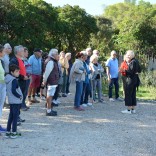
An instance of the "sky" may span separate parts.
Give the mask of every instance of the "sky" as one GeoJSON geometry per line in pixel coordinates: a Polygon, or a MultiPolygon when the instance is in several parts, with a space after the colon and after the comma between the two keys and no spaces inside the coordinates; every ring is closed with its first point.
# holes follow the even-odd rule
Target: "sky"
{"type": "MultiPolygon", "coordinates": [[[[124,0],[43,0],[47,2],[48,3],[50,3],[54,6],[61,6],[61,7],[67,4],[72,5],[70,6],[78,5],[82,8],[86,10],[86,12],[92,15],[99,15],[103,14],[103,10],[105,6],[111,5],[117,3],[124,2],[124,0]]],[[[156,0],[143,0],[149,2],[153,4],[156,4],[156,0]]]]}

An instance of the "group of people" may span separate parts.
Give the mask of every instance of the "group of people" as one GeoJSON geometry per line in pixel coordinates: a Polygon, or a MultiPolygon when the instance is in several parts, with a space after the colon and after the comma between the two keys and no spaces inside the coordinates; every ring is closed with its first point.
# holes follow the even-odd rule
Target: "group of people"
{"type": "MultiPolygon", "coordinates": [[[[0,126],[0,132],[6,132],[6,137],[11,138],[16,138],[22,134],[17,132],[17,126],[26,120],[21,119],[20,116],[21,111],[27,111],[33,103],[37,103],[41,102],[36,99],[38,92],[41,100],[46,100],[46,116],[57,116],[57,111],[53,111],[53,107],[58,105],[61,102],[57,99],[61,96],[66,97],[71,94],[69,88],[71,83],[75,83],[76,86],[74,102],[74,109],[78,111],[84,111],[86,106],[92,106],[93,103],[98,100],[98,102],[102,103],[105,101],[102,97],[102,76],[104,72],[104,68],[102,66],[99,61],[99,51],[89,48],[76,54],[74,63],[73,64],[71,58],[72,54],[70,52],[66,53],[63,50],[59,53],[57,49],[53,48],[47,53],[38,48],[34,49],[33,54],[28,58],[29,53],[27,48],[20,45],[14,47],[14,56],[10,58],[9,56],[12,51],[12,48],[8,42],[4,46],[0,45],[0,118],[2,115],[2,111],[7,95],[8,103],[10,106],[10,111],[8,119],[7,127],[6,129],[0,126]],[[89,99],[93,99],[90,102],[89,99]]],[[[126,54],[123,62],[120,68],[119,67],[116,51],[112,51],[110,57],[106,63],[106,72],[108,79],[109,92],[108,95],[111,102],[118,100],[120,100],[119,93],[119,84],[118,82],[119,72],[121,73],[124,86],[125,104],[128,108],[121,112],[129,114],[135,113],[136,99],[136,85],[138,78],[138,73],[140,72],[139,65],[138,61],[135,59],[133,51],[129,50],[126,54]],[[115,87],[115,98],[113,98],[112,93],[113,84],[115,87]]]]}

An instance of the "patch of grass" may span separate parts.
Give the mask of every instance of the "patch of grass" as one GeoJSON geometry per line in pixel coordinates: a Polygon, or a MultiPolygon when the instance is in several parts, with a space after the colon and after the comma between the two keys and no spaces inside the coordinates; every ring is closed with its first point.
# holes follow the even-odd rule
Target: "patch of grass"
{"type": "MultiPolygon", "coordinates": [[[[137,97],[138,99],[149,100],[156,100],[156,88],[151,86],[139,86],[137,93],[137,97]]],[[[104,94],[108,95],[108,84],[106,85],[105,83],[103,86],[103,90],[102,88],[104,94]]],[[[123,89],[122,84],[120,84],[119,95],[121,97],[123,97],[123,89]]],[[[113,97],[115,94],[115,90],[114,92],[115,88],[114,86],[113,89],[113,97]]]]}

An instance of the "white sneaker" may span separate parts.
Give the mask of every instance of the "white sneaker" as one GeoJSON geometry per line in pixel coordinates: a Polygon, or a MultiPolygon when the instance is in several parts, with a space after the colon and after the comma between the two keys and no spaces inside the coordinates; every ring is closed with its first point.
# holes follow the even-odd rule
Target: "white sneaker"
{"type": "Polygon", "coordinates": [[[92,103],[87,103],[88,106],[92,106],[92,103]]]}
{"type": "Polygon", "coordinates": [[[119,101],[123,101],[123,99],[119,97],[115,100],[119,101]]]}
{"type": "Polygon", "coordinates": [[[44,96],[41,96],[40,99],[42,100],[46,100],[44,96]]]}
{"type": "Polygon", "coordinates": [[[111,102],[115,102],[116,101],[112,98],[109,98],[110,103],[111,102]]]}
{"type": "Polygon", "coordinates": [[[56,101],[58,105],[59,104],[61,103],[60,100],[57,99],[56,101]]]}
{"type": "Polygon", "coordinates": [[[131,111],[132,110],[127,110],[127,109],[123,111],[120,111],[124,114],[132,114],[131,111]]]}
{"type": "Polygon", "coordinates": [[[51,101],[55,104],[58,104],[56,100],[51,101]]]}
{"type": "Polygon", "coordinates": [[[87,107],[87,104],[82,104],[83,107],[87,107]]]}
{"type": "Polygon", "coordinates": [[[73,94],[69,92],[68,95],[69,95],[73,94]]]}
{"type": "Polygon", "coordinates": [[[136,114],[136,110],[134,109],[132,110],[131,111],[132,114],[136,114]]]}

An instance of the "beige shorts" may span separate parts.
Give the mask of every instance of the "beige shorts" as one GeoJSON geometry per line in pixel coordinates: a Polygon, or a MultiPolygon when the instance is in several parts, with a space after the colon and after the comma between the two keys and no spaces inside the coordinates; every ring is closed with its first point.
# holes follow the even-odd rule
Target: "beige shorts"
{"type": "Polygon", "coordinates": [[[57,85],[51,85],[53,86],[48,86],[47,89],[47,96],[54,96],[56,89],[57,85]]]}

